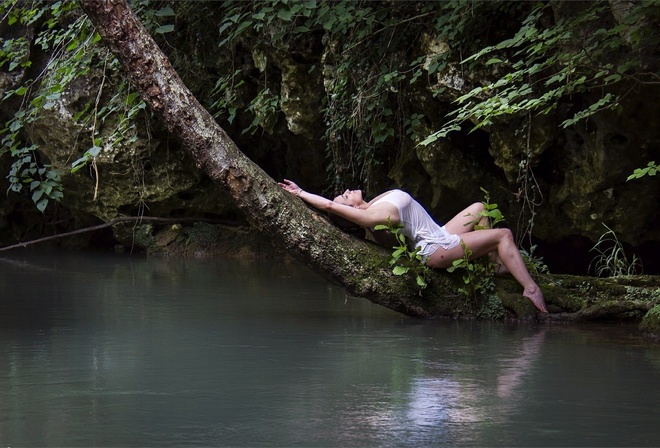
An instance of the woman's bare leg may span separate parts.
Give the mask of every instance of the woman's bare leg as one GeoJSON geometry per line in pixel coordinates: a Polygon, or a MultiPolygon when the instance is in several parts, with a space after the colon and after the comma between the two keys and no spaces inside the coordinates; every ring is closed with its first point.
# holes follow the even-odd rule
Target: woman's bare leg
{"type": "MultiPolygon", "coordinates": [[[[542,292],[527,270],[521,255],[515,244],[511,230],[504,229],[494,229],[478,230],[462,234],[461,237],[464,243],[472,252],[471,259],[476,259],[491,252],[495,251],[504,266],[524,288],[523,295],[529,299],[542,313],[548,313],[542,292]]],[[[447,268],[456,260],[464,257],[462,245],[460,245],[449,250],[440,248],[428,258],[427,265],[433,268],[447,268]]]]}
{"type": "Polygon", "coordinates": [[[483,225],[484,218],[479,215],[484,209],[483,203],[478,202],[470,205],[445,224],[445,227],[448,232],[454,234],[461,235],[465,233],[473,231],[476,225],[483,225]]]}
{"type": "Polygon", "coordinates": [[[496,251],[489,253],[489,257],[490,257],[493,263],[497,264],[497,266],[495,274],[498,275],[502,275],[507,274],[510,272],[509,271],[500,258],[496,251]]]}
{"type": "MultiPolygon", "coordinates": [[[[479,229],[491,229],[489,218],[485,216],[479,216],[484,209],[484,204],[480,202],[470,205],[457,215],[445,225],[446,230],[453,234],[461,235],[465,233],[473,231],[475,227],[479,229]]],[[[502,262],[498,254],[494,251],[489,254],[493,262],[497,264],[496,274],[501,275],[509,272],[502,262]]]]}

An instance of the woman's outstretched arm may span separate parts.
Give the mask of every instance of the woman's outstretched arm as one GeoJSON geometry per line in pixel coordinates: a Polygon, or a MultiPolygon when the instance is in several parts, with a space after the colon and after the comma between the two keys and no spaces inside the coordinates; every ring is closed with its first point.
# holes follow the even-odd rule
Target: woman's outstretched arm
{"type": "Polygon", "coordinates": [[[398,217],[398,212],[394,206],[387,204],[379,205],[365,209],[355,207],[339,203],[315,194],[311,193],[305,191],[292,181],[285,179],[279,185],[287,191],[299,197],[305,202],[319,210],[335,214],[344,218],[360,226],[369,227],[386,223],[388,218],[394,217],[393,221],[397,223],[398,217]]]}
{"type": "Polygon", "coordinates": [[[283,182],[279,182],[278,185],[287,191],[301,198],[305,202],[317,209],[322,210],[328,210],[331,206],[332,201],[326,198],[319,195],[313,194],[305,191],[292,181],[284,178],[283,182]]]}

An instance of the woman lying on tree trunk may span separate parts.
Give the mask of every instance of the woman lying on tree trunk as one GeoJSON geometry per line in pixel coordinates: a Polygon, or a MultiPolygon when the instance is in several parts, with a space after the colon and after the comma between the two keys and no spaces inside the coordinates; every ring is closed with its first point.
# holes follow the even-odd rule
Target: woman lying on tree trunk
{"type": "Polygon", "coordinates": [[[285,190],[299,197],[304,201],[315,208],[340,217],[360,226],[370,229],[379,224],[399,224],[403,226],[402,232],[411,242],[414,247],[420,247],[420,254],[425,264],[432,268],[449,268],[455,260],[465,257],[461,242],[471,250],[471,260],[490,253],[500,267],[498,273],[509,272],[524,287],[522,295],[531,301],[541,313],[547,313],[546,307],[542,292],[530,275],[509,229],[501,228],[475,230],[484,207],[482,203],[474,203],[458,214],[444,226],[438,225],[420,204],[406,192],[399,190],[391,190],[381,194],[369,202],[364,201],[361,190],[347,190],[341,195],[332,200],[304,191],[293,182],[286,179],[279,185],[285,190]]]}

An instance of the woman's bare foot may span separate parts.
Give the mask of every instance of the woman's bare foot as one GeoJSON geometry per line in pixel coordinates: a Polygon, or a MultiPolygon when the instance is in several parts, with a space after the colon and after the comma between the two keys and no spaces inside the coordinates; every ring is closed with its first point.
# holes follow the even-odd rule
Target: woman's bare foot
{"type": "Polygon", "coordinates": [[[536,308],[543,313],[548,313],[543,295],[539,287],[529,287],[524,290],[522,295],[532,301],[536,308]]]}

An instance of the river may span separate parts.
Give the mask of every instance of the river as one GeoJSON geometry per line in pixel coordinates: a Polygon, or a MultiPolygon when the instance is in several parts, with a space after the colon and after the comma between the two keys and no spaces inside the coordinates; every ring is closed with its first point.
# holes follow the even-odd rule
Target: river
{"type": "Polygon", "coordinates": [[[617,324],[597,325],[541,325],[467,321],[427,321],[407,318],[344,292],[302,266],[294,264],[148,258],[137,255],[19,251],[0,257],[0,446],[201,446],[354,447],[505,446],[654,446],[660,445],[660,345],[639,337],[634,326],[617,324]]]}

